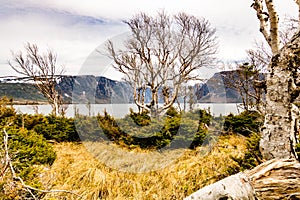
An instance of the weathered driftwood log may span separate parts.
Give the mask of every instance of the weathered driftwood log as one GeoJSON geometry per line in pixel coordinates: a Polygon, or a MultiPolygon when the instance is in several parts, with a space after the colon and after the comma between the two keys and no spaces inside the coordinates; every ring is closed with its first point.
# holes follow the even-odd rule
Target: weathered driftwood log
{"type": "Polygon", "coordinates": [[[240,174],[233,175],[219,181],[213,184],[207,186],[199,190],[188,197],[184,199],[187,200],[211,200],[226,199],[247,200],[255,200],[255,197],[254,190],[252,187],[251,182],[248,177],[243,174],[244,173],[238,173],[240,174]]]}
{"type": "Polygon", "coordinates": [[[244,173],[247,177],[250,177],[251,182],[255,191],[256,197],[259,199],[300,199],[300,164],[298,160],[292,159],[273,159],[262,164],[251,170],[244,173]]]}
{"type": "Polygon", "coordinates": [[[222,180],[201,189],[184,199],[186,200],[216,200],[227,199],[240,200],[269,199],[300,199],[300,162],[294,159],[273,159],[265,162],[253,169],[245,172],[230,176],[222,180]]]}

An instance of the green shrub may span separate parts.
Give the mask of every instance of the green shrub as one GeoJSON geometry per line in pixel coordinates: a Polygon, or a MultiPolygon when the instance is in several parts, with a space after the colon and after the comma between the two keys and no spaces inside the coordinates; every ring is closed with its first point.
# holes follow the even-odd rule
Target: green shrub
{"type": "Polygon", "coordinates": [[[76,130],[75,123],[73,118],[68,118],[60,116],[48,115],[50,116],[46,116],[43,120],[42,123],[35,125],[33,129],[34,130],[38,133],[43,135],[46,139],[53,140],[55,140],[59,142],[64,142],[79,141],[79,137],[77,132],[76,130]]]}
{"type": "Polygon", "coordinates": [[[35,126],[39,125],[40,124],[45,124],[46,120],[44,115],[40,114],[34,114],[36,115],[28,114],[17,114],[16,117],[16,119],[14,123],[18,126],[16,127],[25,128],[28,130],[33,130],[35,126]]]}
{"type": "Polygon", "coordinates": [[[178,117],[179,115],[178,111],[173,107],[171,107],[167,110],[166,115],[166,116],[171,117],[178,117]]]}
{"type": "MultiPolygon", "coordinates": [[[[9,149],[14,156],[12,157],[13,163],[18,173],[22,174],[25,169],[31,166],[36,165],[42,165],[46,164],[48,165],[52,165],[56,157],[56,155],[50,144],[40,135],[33,131],[29,131],[25,129],[8,129],[9,139],[9,149]]],[[[2,139],[4,137],[1,135],[2,139]]],[[[27,177],[22,177],[25,178],[27,177]]]]}
{"type": "Polygon", "coordinates": [[[300,143],[297,143],[295,149],[297,155],[299,160],[300,160],[300,143]]]}
{"type": "MultiPolygon", "coordinates": [[[[56,153],[54,151],[52,147],[44,138],[33,131],[29,131],[25,129],[21,129],[9,128],[7,132],[9,136],[8,144],[9,154],[11,156],[12,164],[18,177],[19,175],[25,182],[27,184],[33,187],[42,189],[42,184],[40,181],[38,174],[40,173],[38,165],[52,165],[56,157],[56,153]]],[[[7,175],[1,179],[0,190],[1,199],[29,199],[30,194],[23,190],[25,188],[21,188],[10,176],[7,175]],[[7,187],[11,187],[11,189],[7,190],[7,187]]],[[[3,133],[1,130],[0,135],[1,140],[0,141],[1,146],[3,146],[3,133]]],[[[36,192],[32,191],[37,197],[43,196],[36,192]]],[[[0,153],[3,155],[3,148],[0,153]]]]}
{"type": "Polygon", "coordinates": [[[261,138],[260,134],[256,133],[252,133],[246,140],[246,151],[244,156],[242,157],[231,157],[237,164],[236,166],[228,169],[229,174],[235,174],[235,173],[249,169],[251,169],[258,165],[262,163],[262,155],[259,149],[259,143],[261,138]]]}
{"type": "Polygon", "coordinates": [[[232,132],[237,134],[241,134],[245,136],[249,136],[252,133],[256,133],[260,131],[260,127],[262,126],[263,122],[263,118],[258,112],[252,111],[245,111],[238,115],[229,114],[229,115],[225,117],[224,128],[224,130],[228,132],[232,132]]]}
{"type": "Polygon", "coordinates": [[[99,136],[100,139],[102,134],[106,135],[103,139],[107,139],[116,143],[130,148],[136,146],[145,149],[159,149],[167,147],[172,148],[189,147],[194,148],[202,144],[207,133],[204,123],[210,124],[211,116],[204,111],[200,110],[189,113],[180,114],[171,107],[166,113],[166,115],[160,119],[150,119],[147,113],[135,113],[131,110],[130,114],[121,119],[116,120],[106,112],[102,115],[98,115],[97,118],[101,129],[100,131],[96,125],[90,126],[94,130],[98,129],[96,134],[93,130],[88,131],[94,134],[95,138],[88,138],[94,141],[99,136]]]}
{"type": "Polygon", "coordinates": [[[131,108],[130,110],[130,114],[124,117],[126,118],[130,117],[136,125],[143,126],[149,125],[151,121],[151,119],[149,115],[148,116],[149,112],[147,111],[145,111],[141,113],[134,112],[131,108]]]}
{"type": "Polygon", "coordinates": [[[15,123],[17,127],[21,128],[25,128],[29,130],[33,130],[48,140],[54,140],[58,142],[64,142],[79,141],[79,137],[78,136],[73,118],[66,118],[66,117],[50,115],[46,116],[39,114],[35,115],[25,114],[17,114],[16,117],[15,123]]]}
{"type": "Polygon", "coordinates": [[[105,111],[104,116],[103,116],[99,114],[97,117],[99,125],[103,132],[103,133],[108,140],[113,141],[118,144],[122,141],[127,141],[128,138],[129,140],[129,136],[124,132],[120,129],[115,119],[106,112],[105,111]]]}
{"type": "Polygon", "coordinates": [[[15,109],[12,107],[11,102],[10,100],[5,97],[4,97],[0,99],[0,129],[2,125],[3,126],[7,125],[13,122],[14,122],[16,115],[15,109]]]}
{"type": "Polygon", "coordinates": [[[81,140],[86,141],[96,141],[107,140],[101,127],[98,121],[97,117],[93,116],[88,116],[78,115],[75,120],[76,127],[76,131],[77,131],[79,135],[81,140]]]}
{"type": "Polygon", "coordinates": [[[212,120],[212,115],[206,111],[201,109],[197,109],[199,110],[195,110],[190,112],[185,113],[185,116],[194,120],[198,120],[200,122],[198,123],[210,124],[212,120]]]}

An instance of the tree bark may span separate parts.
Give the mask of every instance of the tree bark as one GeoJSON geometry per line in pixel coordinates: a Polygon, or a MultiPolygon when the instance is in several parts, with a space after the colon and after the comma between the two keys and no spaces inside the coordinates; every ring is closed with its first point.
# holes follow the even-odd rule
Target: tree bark
{"type": "Polygon", "coordinates": [[[298,72],[300,57],[300,38],[299,33],[284,47],[283,47],[279,54],[273,56],[272,60],[269,66],[270,70],[267,79],[267,93],[266,97],[267,103],[267,107],[264,125],[262,132],[262,138],[260,144],[261,151],[265,159],[280,158],[285,158],[296,157],[294,150],[294,148],[297,142],[299,109],[293,104],[299,93],[297,86],[298,72]]]}
{"type": "Polygon", "coordinates": [[[260,31],[269,45],[272,51],[273,55],[277,54],[279,50],[279,42],[280,44],[278,29],[279,20],[278,17],[274,4],[273,0],[264,1],[260,0],[254,0],[253,7],[256,11],[257,17],[260,23],[260,31]],[[267,12],[264,11],[264,2],[267,9],[267,12]]]}
{"type": "Polygon", "coordinates": [[[245,172],[230,176],[220,181],[205,187],[192,194],[183,200],[219,200],[223,199],[242,200],[262,199],[266,200],[283,199],[300,199],[300,163],[294,159],[273,159],[265,162],[253,169],[245,172]]]}

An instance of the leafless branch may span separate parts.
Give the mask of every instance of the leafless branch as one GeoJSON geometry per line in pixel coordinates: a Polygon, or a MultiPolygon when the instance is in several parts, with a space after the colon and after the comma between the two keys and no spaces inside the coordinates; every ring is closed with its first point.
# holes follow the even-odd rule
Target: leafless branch
{"type": "Polygon", "coordinates": [[[50,50],[43,54],[40,53],[37,45],[28,43],[25,46],[25,50],[26,54],[24,56],[22,52],[14,53],[12,51],[13,59],[7,63],[18,73],[24,76],[30,77],[34,81],[36,86],[43,95],[47,98],[53,109],[53,114],[57,115],[61,112],[62,97],[56,87],[57,83],[57,79],[64,73],[64,69],[59,70],[56,64],[57,56],[50,50]]]}
{"type": "Polygon", "coordinates": [[[129,20],[124,22],[129,26],[133,37],[125,41],[125,50],[115,49],[112,41],[107,41],[107,49],[109,56],[114,62],[114,68],[125,75],[126,79],[130,84],[134,90],[134,99],[136,104],[143,109],[158,113],[172,106],[178,96],[178,92],[180,85],[196,78],[197,70],[202,67],[211,65],[215,58],[216,50],[216,44],[215,29],[212,28],[207,20],[188,15],[184,13],[180,13],[172,17],[163,12],[159,12],[156,17],[149,16],[145,13],[141,13],[129,20]],[[163,98],[164,102],[164,106],[158,109],[159,95],[159,90],[165,88],[169,88],[168,93],[163,98]],[[145,98],[140,98],[140,95],[144,96],[147,89],[151,91],[151,101],[148,105],[144,102],[145,98]]]}

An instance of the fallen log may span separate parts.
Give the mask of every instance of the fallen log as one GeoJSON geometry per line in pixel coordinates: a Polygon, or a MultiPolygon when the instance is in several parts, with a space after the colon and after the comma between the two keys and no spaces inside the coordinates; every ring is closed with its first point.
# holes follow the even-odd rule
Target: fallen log
{"type": "Polygon", "coordinates": [[[253,169],[230,176],[215,183],[207,186],[201,189],[187,197],[183,200],[221,200],[225,199],[240,200],[248,200],[262,199],[266,200],[283,199],[300,199],[300,164],[298,160],[294,159],[272,159],[261,164],[253,169]]]}

